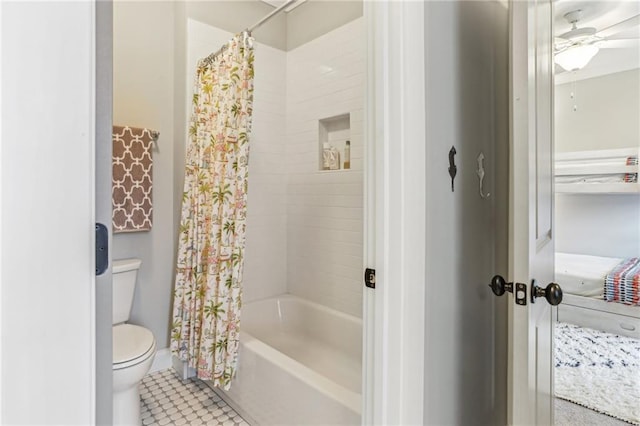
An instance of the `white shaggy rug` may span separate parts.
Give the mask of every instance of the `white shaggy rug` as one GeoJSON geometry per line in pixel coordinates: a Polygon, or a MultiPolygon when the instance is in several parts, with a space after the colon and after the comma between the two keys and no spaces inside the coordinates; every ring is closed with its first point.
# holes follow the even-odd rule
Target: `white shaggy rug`
{"type": "Polygon", "coordinates": [[[640,426],[640,340],[616,335],[563,323],[557,323],[555,333],[555,396],[567,400],[594,410],[640,426]]]}

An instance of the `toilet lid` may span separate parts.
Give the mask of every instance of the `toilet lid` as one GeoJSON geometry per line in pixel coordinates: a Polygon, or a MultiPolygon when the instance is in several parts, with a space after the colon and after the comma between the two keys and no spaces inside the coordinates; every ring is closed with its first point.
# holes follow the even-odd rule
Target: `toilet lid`
{"type": "Polygon", "coordinates": [[[113,327],[113,364],[125,363],[143,356],[153,347],[155,340],[151,331],[143,327],[129,324],[122,324],[113,327]]]}

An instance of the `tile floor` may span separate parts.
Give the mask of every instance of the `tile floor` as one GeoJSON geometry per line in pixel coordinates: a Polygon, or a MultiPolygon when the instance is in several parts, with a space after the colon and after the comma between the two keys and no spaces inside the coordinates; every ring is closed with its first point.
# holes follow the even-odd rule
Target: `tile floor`
{"type": "MultiPolygon", "coordinates": [[[[141,414],[143,425],[211,425],[234,426],[250,426],[238,414],[215,394],[212,389],[201,382],[193,379],[182,382],[170,369],[153,373],[144,378],[140,389],[141,397],[141,414]]],[[[590,425],[607,426],[618,426],[626,423],[605,415],[597,413],[569,402],[556,399],[556,424],[560,426],[590,425]]]]}
{"type": "Polygon", "coordinates": [[[142,422],[144,426],[155,425],[210,425],[233,426],[250,426],[238,414],[215,394],[212,389],[203,383],[194,379],[183,381],[176,376],[172,369],[149,374],[143,379],[140,389],[142,422]]]}

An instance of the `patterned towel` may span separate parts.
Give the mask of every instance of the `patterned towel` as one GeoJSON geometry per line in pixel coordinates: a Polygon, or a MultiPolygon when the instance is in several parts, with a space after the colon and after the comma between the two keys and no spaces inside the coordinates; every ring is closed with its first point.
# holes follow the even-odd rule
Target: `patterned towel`
{"type": "Polygon", "coordinates": [[[114,126],[113,131],[112,193],[112,221],[114,233],[141,231],[149,231],[152,226],[152,148],[154,137],[158,133],[148,129],[114,126]]]}
{"type": "Polygon", "coordinates": [[[630,258],[624,260],[609,273],[605,276],[604,291],[604,299],[608,301],[612,301],[632,305],[636,305],[640,306],[640,258],[630,258]]]}

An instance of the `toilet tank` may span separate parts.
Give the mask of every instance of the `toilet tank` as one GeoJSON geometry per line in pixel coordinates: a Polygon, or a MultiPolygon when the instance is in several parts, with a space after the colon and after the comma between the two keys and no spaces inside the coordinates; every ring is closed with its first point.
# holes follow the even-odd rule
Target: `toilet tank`
{"type": "Polygon", "coordinates": [[[114,260],[112,269],[113,277],[113,292],[112,311],[113,315],[112,322],[113,325],[125,322],[129,320],[132,305],[133,301],[138,270],[141,264],[141,259],[130,259],[114,260]]]}

